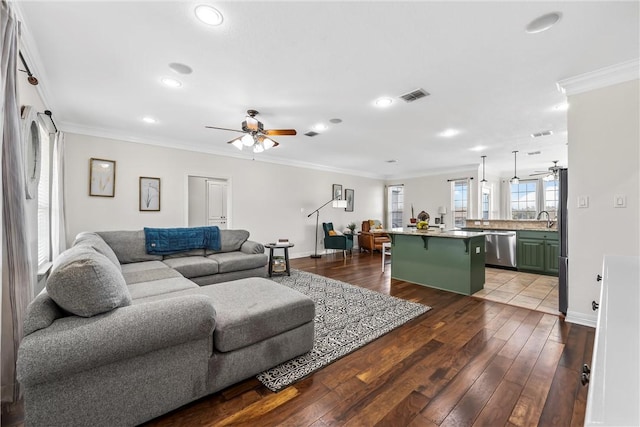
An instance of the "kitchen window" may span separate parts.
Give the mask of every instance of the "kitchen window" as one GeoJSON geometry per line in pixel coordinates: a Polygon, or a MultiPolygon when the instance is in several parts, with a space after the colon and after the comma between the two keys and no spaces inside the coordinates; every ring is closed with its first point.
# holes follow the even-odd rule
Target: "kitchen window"
{"type": "Polygon", "coordinates": [[[549,218],[553,219],[557,218],[558,209],[559,193],[559,180],[555,179],[545,181],[543,177],[544,199],[544,208],[549,214],[549,218]]]}
{"type": "Polygon", "coordinates": [[[537,199],[537,190],[538,180],[522,180],[517,184],[511,184],[511,201],[512,219],[516,220],[521,219],[531,219],[535,220],[538,212],[537,199]]]}
{"type": "Polygon", "coordinates": [[[453,203],[452,210],[454,217],[454,227],[464,227],[468,212],[469,198],[469,182],[466,180],[453,180],[451,189],[452,193],[452,199],[453,203]]]}
{"type": "Polygon", "coordinates": [[[391,228],[399,228],[403,227],[404,192],[404,185],[391,185],[386,188],[388,188],[387,201],[388,199],[388,217],[390,222],[391,228]]]}
{"type": "Polygon", "coordinates": [[[512,220],[520,219],[535,220],[541,211],[548,211],[550,219],[556,219],[557,215],[559,195],[559,180],[552,180],[537,179],[535,180],[522,180],[517,184],[511,184],[511,200],[512,220]]]}

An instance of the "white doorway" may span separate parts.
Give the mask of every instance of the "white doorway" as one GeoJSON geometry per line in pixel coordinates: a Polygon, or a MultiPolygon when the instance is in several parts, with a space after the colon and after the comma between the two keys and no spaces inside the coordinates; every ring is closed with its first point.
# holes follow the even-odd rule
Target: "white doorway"
{"type": "Polygon", "coordinates": [[[221,229],[226,229],[230,226],[229,209],[229,180],[216,178],[199,176],[188,176],[188,226],[192,227],[197,226],[208,226],[213,225],[217,226],[221,229]]]}

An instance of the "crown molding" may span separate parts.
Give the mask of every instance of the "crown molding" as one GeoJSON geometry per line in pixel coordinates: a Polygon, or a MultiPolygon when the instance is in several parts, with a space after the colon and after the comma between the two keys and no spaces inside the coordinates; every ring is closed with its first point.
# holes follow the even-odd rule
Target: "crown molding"
{"type": "Polygon", "coordinates": [[[214,148],[205,148],[184,142],[178,143],[170,140],[146,139],[109,130],[90,127],[64,122],[58,124],[58,129],[68,133],[110,139],[118,141],[148,145],[194,152],[241,159],[302,168],[361,177],[380,180],[384,180],[384,176],[375,174],[359,173],[352,170],[343,169],[312,163],[274,157],[256,156],[246,151],[213,149],[214,148]]]}
{"type": "Polygon", "coordinates": [[[637,58],[632,60],[617,64],[590,72],[561,80],[556,83],[559,91],[569,96],[629,81],[636,79],[640,79],[640,59],[637,58]]]}

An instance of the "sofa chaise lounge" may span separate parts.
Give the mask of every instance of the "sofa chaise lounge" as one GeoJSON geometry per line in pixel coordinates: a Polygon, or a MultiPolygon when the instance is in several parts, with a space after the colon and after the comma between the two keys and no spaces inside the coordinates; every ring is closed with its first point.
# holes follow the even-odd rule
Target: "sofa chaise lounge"
{"type": "Polygon", "coordinates": [[[313,346],[315,305],[309,297],[263,277],[266,261],[262,245],[247,240],[249,233],[241,230],[221,230],[221,250],[213,253],[204,249],[166,256],[151,256],[144,251],[144,234],[138,230],[79,234],[73,246],[55,260],[46,288],[30,303],[25,317],[24,338],[19,349],[17,367],[19,380],[24,388],[27,426],[94,426],[137,425],[247,378],[311,350],[313,346]],[[256,267],[258,258],[262,259],[262,268],[256,267]]]}

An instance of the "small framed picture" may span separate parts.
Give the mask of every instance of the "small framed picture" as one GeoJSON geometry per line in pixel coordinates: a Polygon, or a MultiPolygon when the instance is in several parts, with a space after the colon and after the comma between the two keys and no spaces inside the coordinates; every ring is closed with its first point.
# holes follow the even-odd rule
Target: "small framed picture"
{"type": "Polygon", "coordinates": [[[346,206],[345,211],[349,212],[353,212],[354,210],[354,190],[352,189],[345,189],[345,199],[347,203],[347,208],[346,206]]]}
{"type": "Polygon", "coordinates": [[[342,200],[342,185],[338,184],[333,184],[332,189],[332,200],[342,200]]]}
{"type": "Polygon", "coordinates": [[[89,196],[105,197],[114,197],[115,194],[116,162],[111,160],[92,158],[91,157],[90,164],[89,196]]]}
{"type": "Polygon", "coordinates": [[[161,195],[160,186],[160,178],[148,177],[139,177],[139,211],[160,211],[160,199],[161,195]]]}

